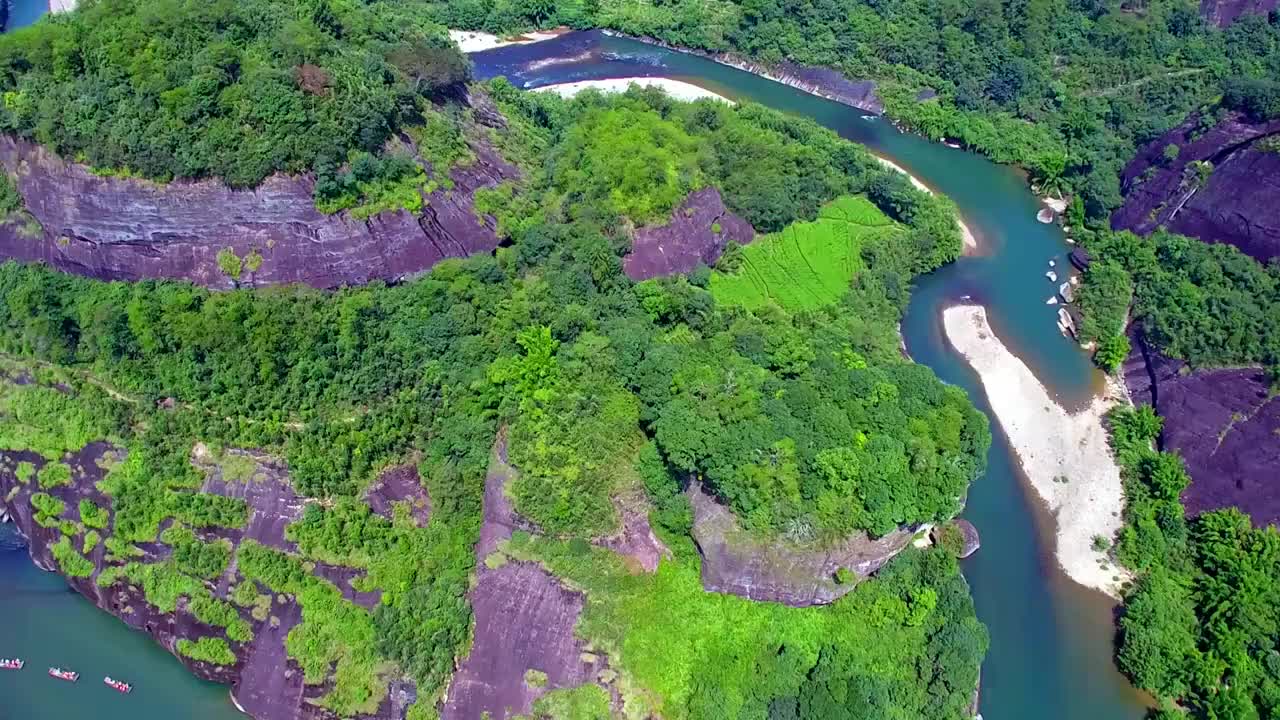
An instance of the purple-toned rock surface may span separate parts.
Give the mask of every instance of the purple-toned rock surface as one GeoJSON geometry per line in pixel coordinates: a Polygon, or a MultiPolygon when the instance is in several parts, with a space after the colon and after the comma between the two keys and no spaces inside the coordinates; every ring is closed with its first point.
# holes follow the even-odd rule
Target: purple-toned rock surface
{"type": "Polygon", "coordinates": [[[623,260],[624,272],[633,279],[638,280],[690,272],[700,263],[710,266],[715,263],[730,240],[744,245],[754,240],[755,232],[751,225],[725,208],[720,192],[712,186],[691,193],[673,212],[670,221],[665,225],[641,228],[636,231],[631,252],[623,260]]]}
{"type": "Polygon", "coordinates": [[[1253,124],[1235,113],[1202,134],[1197,134],[1198,119],[1196,115],[1143,148],[1124,170],[1121,177],[1125,203],[1111,215],[1112,228],[1146,234],[1163,225],[1171,231],[1212,242],[1229,243],[1262,262],[1280,256],[1280,153],[1262,147],[1262,141],[1271,142],[1280,137],[1280,120],[1253,124]],[[1210,162],[1213,169],[1204,183],[1196,163],[1210,162]],[[1171,144],[1180,148],[1174,161],[1164,160],[1164,149],[1171,144]]]}
{"type": "Polygon", "coordinates": [[[861,579],[871,575],[911,543],[915,533],[901,529],[876,540],[860,534],[833,545],[816,549],[793,547],[781,541],[761,542],[740,529],[731,511],[719,503],[696,483],[691,483],[688,493],[694,512],[693,537],[702,556],[702,580],[705,590],[732,594],[758,601],[772,601],[798,607],[830,603],[852,590],[856,583],[836,583],[835,574],[843,567],[861,579]]]}
{"type": "Polygon", "coordinates": [[[615,499],[614,505],[617,510],[621,527],[617,532],[610,536],[593,540],[594,544],[612,550],[630,561],[644,571],[652,573],[657,569],[661,558],[670,557],[670,550],[655,536],[648,518],[649,504],[642,492],[615,499]]]}
{"type": "Polygon", "coordinates": [[[1200,14],[1206,21],[1221,27],[1226,27],[1243,15],[1265,15],[1280,6],[1280,0],[1200,0],[1200,14]]]}
{"type": "Polygon", "coordinates": [[[485,488],[484,521],[476,549],[478,582],[468,595],[474,614],[475,634],[470,652],[452,678],[441,713],[442,720],[472,720],[486,716],[498,720],[530,712],[533,701],[549,688],[574,687],[590,681],[605,665],[595,656],[586,654],[586,648],[573,632],[585,604],[585,597],[562,586],[558,580],[536,563],[513,561],[491,569],[482,561],[517,529],[528,525],[517,517],[503,489],[514,473],[506,462],[505,439],[500,436],[495,446],[485,488]],[[524,676],[531,669],[547,674],[546,687],[530,686],[524,676]]]}
{"type": "Polygon", "coordinates": [[[1164,419],[1160,449],[1179,452],[1185,459],[1192,481],[1181,497],[1189,515],[1233,505],[1250,515],[1256,525],[1275,524],[1280,518],[1280,397],[1269,397],[1267,377],[1258,369],[1204,370],[1190,371],[1184,362],[1166,358],[1135,340],[1135,349],[1124,366],[1125,381],[1136,404],[1151,404],[1164,419]]]}
{"type": "MultiPolygon", "coordinates": [[[[163,613],[147,602],[141,588],[123,581],[104,588],[96,583],[101,572],[108,564],[105,545],[101,543],[86,557],[95,564],[92,577],[66,579],[70,586],[104,611],[109,612],[134,629],[145,632],[202,679],[231,685],[233,698],[251,716],[260,720],[337,720],[337,715],[315,704],[330,688],[329,684],[305,685],[300,667],[286,655],[285,640],[290,630],[301,621],[301,609],[292,597],[273,596],[267,620],[256,620],[243,608],[239,615],[253,626],[254,639],[248,643],[228,642],[237,662],[228,667],[190,660],[176,652],[178,640],[225,636],[223,630],[200,622],[189,610],[185,600],[180,600],[174,613],[163,613]]],[[[233,483],[221,478],[218,466],[197,461],[197,467],[209,473],[205,485],[209,490],[246,499],[251,505],[249,523],[245,530],[217,529],[199,532],[203,537],[225,537],[236,542],[248,535],[283,548],[283,527],[297,514],[300,502],[291,489],[283,465],[265,456],[237,451],[228,451],[251,456],[260,463],[253,474],[259,479],[233,483]]],[[[49,571],[58,568],[50,548],[62,536],[59,528],[44,528],[35,522],[29,496],[38,489],[34,479],[28,485],[19,482],[14,471],[21,460],[40,468],[46,461],[36,453],[0,451],[0,510],[9,514],[26,540],[34,564],[49,571]]],[[[61,459],[72,468],[72,484],[45,490],[66,504],[64,517],[75,518],[80,499],[87,499],[110,512],[108,528],[115,526],[110,500],[95,487],[105,474],[103,466],[124,456],[124,450],[97,441],[61,459]]],[[[357,715],[358,720],[402,720],[417,694],[411,682],[393,678],[388,694],[373,715],[357,715]]],[[[377,601],[370,593],[357,593],[346,581],[363,571],[318,565],[318,576],[332,575],[347,598],[367,607],[377,601]]],[[[170,551],[162,542],[137,543],[144,555],[132,559],[144,564],[162,561],[170,551]]],[[[227,600],[230,588],[241,579],[233,563],[211,587],[215,596],[227,600]]]]}
{"type": "Polygon", "coordinates": [[[133,179],[100,177],[29,142],[0,137],[0,165],[15,175],[28,211],[41,223],[44,232],[30,238],[11,225],[0,226],[0,258],[47,262],[60,270],[102,279],[179,278],[216,288],[230,288],[236,283],[220,270],[215,257],[226,247],[243,259],[256,251],[263,259],[257,271],[242,270],[242,285],[301,283],[322,288],[359,284],[378,279],[392,281],[423,272],[442,259],[492,251],[498,243],[492,218],[478,219],[471,204],[474,191],[514,177],[517,172],[486,145],[475,145],[476,163],[453,169],[454,190],[440,189],[428,195],[420,217],[406,211],[385,212],[361,221],[346,214],[324,215],[313,206],[313,178],[273,175],[253,190],[233,190],[216,181],[157,183],[133,179]]]}
{"type": "Polygon", "coordinates": [[[366,492],[365,499],[374,512],[388,518],[392,517],[394,504],[408,501],[411,516],[419,527],[425,527],[429,520],[431,509],[427,490],[423,487],[416,465],[406,464],[392,467],[384,470],[366,492]]]}
{"type": "Polygon", "coordinates": [[[939,541],[939,534],[945,527],[954,527],[959,530],[963,539],[961,548],[958,556],[962,559],[970,557],[981,547],[980,538],[977,528],[969,521],[962,519],[956,519],[944,524],[934,527],[931,532],[931,539],[936,545],[939,541]]]}

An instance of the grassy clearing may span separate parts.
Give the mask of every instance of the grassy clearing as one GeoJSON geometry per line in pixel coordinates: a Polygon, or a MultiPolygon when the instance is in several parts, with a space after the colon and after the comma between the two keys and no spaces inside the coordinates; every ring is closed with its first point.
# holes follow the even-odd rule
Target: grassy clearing
{"type": "MultiPolygon", "coordinates": [[[[762,717],[772,702],[803,702],[824,708],[822,699],[844,693],[851,677],[884,690],[884,702],[873,705],[868,716],[897,719],[956,716],[971,692],[986,640],[953,559],[943,553],[906,552],[873,580],[863,582],[853,592],[828,608],[792,608],[703,591],[697,562],[665,561],[654,574],[632,574],[617,554],[573,541],[557,541],[517,533],[505,550],[516,559],[538,561],[562,579],[587,594],[588,604],[576,630],[592,647],[610,654],[612,668],[620,672],[627,717],[658,715],[669,718],[762,717]]],[[[836,717],[834,713],[817,712],[816,717],[836,717]]]]}
{"type": "Polygon", "coordinates": [[[744,260],[741,270],[734,274],[713,272],[710,288],[718,302],[754,309],[773,302],[789,310],[811,309],[834,303],[846,292],[853,277],[863,267],[859,251],[869,242],[878,241],[897,232],[897,226],[865,197],[846,196],[838,198],[822,208],[816,221],[793,223],[779,232],[763,236],[743,249],[744,260]]]}

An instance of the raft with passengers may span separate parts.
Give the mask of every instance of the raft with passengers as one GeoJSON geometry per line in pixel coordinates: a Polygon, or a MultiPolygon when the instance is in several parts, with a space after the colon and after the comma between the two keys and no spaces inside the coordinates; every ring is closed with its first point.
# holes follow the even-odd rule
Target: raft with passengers
{"type": "Polygon", "coordinates": [[[23,669],[25,662],[18,658],[4,658],[0,660],[0,669],[17,670],[23,669]]]}

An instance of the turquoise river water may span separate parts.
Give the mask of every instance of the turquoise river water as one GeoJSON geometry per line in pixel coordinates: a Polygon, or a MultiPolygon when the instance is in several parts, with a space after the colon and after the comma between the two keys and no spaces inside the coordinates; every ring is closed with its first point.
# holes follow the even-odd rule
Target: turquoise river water
{"type": "MultiPolygon", "coordinates": [[[[1058,227],[1035,222],[1038,202],[1018,173],[974,155],[900,132],[880,118],[699,57],[596,33],[576,33],[535,45],[509,47],[473,55],[479,77],[505,75],[524,88],[578,80],[645,75],[684,79],[736,100],[753,101],[809,117],[905,167],[933,189],[952,198],[983,246],[979,256],[965,258],[920,280],[901,328],[910,354],[945,380],[965,388],[984,411],[987,407],[978,379],[942,336],[940,310],[967,299],[985,305],[996,332],[1065,403],[1078,404],[1090,396],[1100,381],[1082,351],[1057,332],[1054,309],[1043,302],[1055,289],[1043,275],[1051,258],[1063,269],[1068,248],[1058,227]]],[[[988,470],[972,487],[964,515],[982,531],[983,548],[962,566],[993,642],[983,668],[980,710],[988,720],[1133,720],[1143,715],[1143,700],[1116,671],[1112,660],[1113,606],[1104,596],[1071,583],[1056,565],[1052,545],[1053,523],[1025,483],[1006,439],[996,425],[988,470]]],[[[195,680],[176,660],[142,634],[136,634],[71,591],[58,577],[38,571],[12,541],[11,528],[0,528],[0,656],[22,656],[30,662],[26,673],[0,673],[0,720],[60,720],[64,718],[227,720],[239,716],[223,687],[195,680]],[[89,681],[66,686],[42,674],[54,663],[74,667],[89,681]],[[118,696],[97,680],[107,673],[133,681],[137,688],[131,696],[118,696]]]]}

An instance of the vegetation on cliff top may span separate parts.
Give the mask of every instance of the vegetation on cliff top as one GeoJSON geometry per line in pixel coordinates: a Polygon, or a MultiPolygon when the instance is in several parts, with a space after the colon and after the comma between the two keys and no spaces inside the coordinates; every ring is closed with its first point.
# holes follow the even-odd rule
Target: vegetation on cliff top
{"type": "Polygon", "coordinates": [[[1274,717],[1280,710],[1280,661],[1274,648],[1280,633],[1280,602],[1272,590],[1280,581],[1280,535],[1274,527],[1253,528],[1248,517],[1234,509],[1211,511],[1188,520],[1178,496],[1190,481],[1179,455],[1153,450],[1162,422],[1149,406],[1115,411],[1111,418],[1112,443],[1122,467],[1126,494],[1125,525],[1116,549],[1119,560],[1140,573],[1137,585],[1128,596],[1120,623],[1119,665],[1139,687],[1149,691],[1166,704],[1158,717],[1239,718],[1274,717]]]}
{"type": "MultiPolygon", "coordinates": [[[[261,589],[296,596],[303,621],[289,633],[287,648],[310,682],[334,681],[322,704],[342,714],[376,704],[396,672],[413,676],[423,698],[437,697],[469,635],[467,593],[481,514],[481,478],[500,423],[509,425],[517,508],[556,534],[580,538],[613,526],[612,493],[643,484],[659,504],[658,524],[677,541],[689,544],[680,478],[696,472],[757,531],[805,540],[949,517],[982,465],[989,439],[986,421],[961,394],[900,357],[895,330],[914,275],[955,257],[960,246],[951,211],[826,130],[758,107],[676,103],[655,91],[573,100],[526,95],[498,82],[491,88],[517,136],[548,152],[525,155],[525,181],[493,197],[512,244],[494,256],[445,262],[417,282],[322,293],[296,288],[213,293],[178,282],[103,283],[10,263],[0,267],[0,351],[75,368],[73,393],[4,384],[2,436],[10,448],[42,447],[52,457],[98,437],[113,437],[129,451],[100,485],[111,501],[110,563],[98,583],[133,579],[164,609],[186,596],[202,621],[227,629],[205,648],[212,662],[226,657],[215,645],[242,642],[261,589]],[[694,139],[696,157],[675,160],[697,170],[681,188],[718,184],[731,208],[767,229],[814,219],[822,203],[862,192],[904,228],[891,239],[858,248],[860,269],[843,298],[804,312],[719,305],[707,287],[708,273],[634,284],[620,270],[634,223],[672,203],[668,173],[638,179],[623,197],[599,191],[603,184],[558,174],[558,160],[575,154],[593,172],[612,173],[610,147],[596,136],[624,117],[641,120],[647,132],[694,139]],[[289,529],[297,554],[241,540],[233,564],[202,527],[245,528],[245,503],[199,492],[206,480],[191,458],[196,440],[220,447],[255,447],[284,456],[296,491],[324,500],[289,529]],[[431,501],[431,521],[421,529],[401,510],[390,521],[361,509],[357,499],[379,469],[416,452],[431,501]],[[364,568],[356,589],[381,592],[376,608],[367,612],[309,570],[317,560],[364,568]],[[174,550],[165,564],[129,562],[130,544],[160,540],[174,550]],[[235,566],[234,597],[211,596],[202,579],[235,566]],[[11,421],[19,415],[41,421],[19,434],[11,421]],[[109,403],[115,410],[92,413],[81,401],[109,403]]],[[[842,653],[876,656],[880,634],[845,634],[858,623],[829,621],[805,662],[833,664],[820,682],[770,660],[757,677],[779,676],[775,697],[780,712],[872,693],[862,716],[918,716],[917,702],[955,709],[967,703],[984,642],[953,565],[924,560],[921,578],[864,591],[904,634],[899,652],[910,667],[866,685],[842,653]],[[966,618],[970,634],[950,641],[932,624],[950,613],[966,618]],[[919,675],[951,651],[947,678],[919,675]]],[[[715,717],[715,702],[664,684],[689,717],[715,717]]],[[[692,595],[702,595],[689,558],[675,571],[692,595]]],[[[741,644],[763,662],[781,647],[741,644]]],[[[67,507],[48,508],[56,525],[67,507]]]]}
{"type": "Polygon", "coordinates": [[[0,129],[31,138],[62,154],[93,166],[159,179],[217,176],[234,186],[255,186],[273,171],[302,172],[325,162],[346,162],[348,151],[380,152],[395,130],[420,119],[425,107],[421,97],[446,89],[469,76],[466,62],[448,41],[443,28],[427,21],[420,6],[404,3],[327,0],[100,0],[0,37],[0,129]]]}
{"type": "Polygon", "coordinates": [[[942,3],[925,0],[838,0],[800,5],[769,0],[591,0],[438,0],[428,3],[436,19],[449,26],[500,32],[536,26],[602,27],[703,50],[733,52],[767,63],[789,60],[841,70],[851,78],[874,78],[890,116],[933,139],[952,138],[998,161],[1023,165],[1044,188],[1079,193],[1090,216],[1101,219],[1120,202],[1118,174],[1137,146],[1150,141],[1227,88],[1255,108],[1272,107],[1265,81],[1280,77],[1280,25],[1264,17],[1244,15],[1223,31],[1202,21],[1193,4],[1178,0],[1123,1],[975,0],[942,3]],[[938,95],[920,102],[917,95],[926,88],[938,95]]]}

